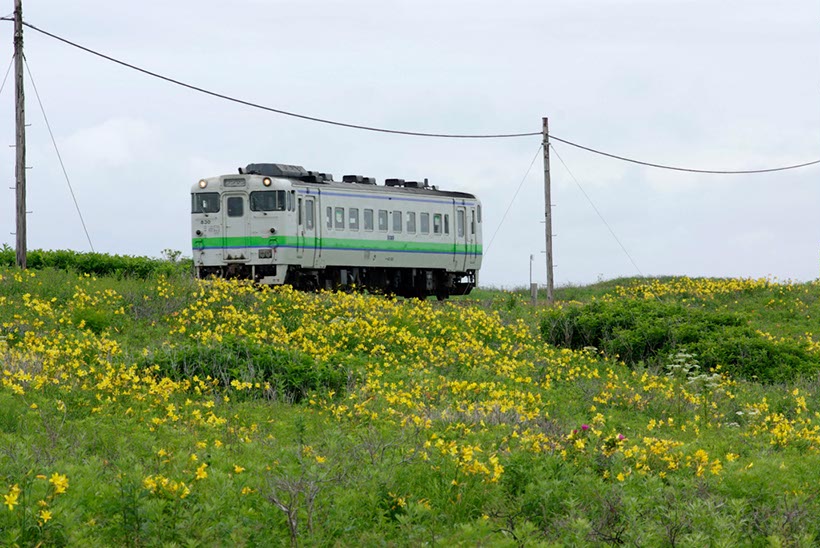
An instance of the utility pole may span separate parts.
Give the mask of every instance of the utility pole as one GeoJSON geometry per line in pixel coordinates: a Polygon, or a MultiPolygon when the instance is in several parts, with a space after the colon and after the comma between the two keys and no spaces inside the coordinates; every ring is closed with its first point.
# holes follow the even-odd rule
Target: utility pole
{"type": "Polygon", "coordinates": [[[16,97],[16,253],[17,265],[22,269],[26,269],[26,193],[25,136],[24,88],[22,0],[15,0],[14,20],[15,22],[14,41],[16,97]]]}
{"type": "Polygon", "coordinates": [[[549,145],[549,134],[548,117],[542,118],[542,141],[544,173],[545,211],[546,264],[547,276],[547,301],[549,306],[554,305],[553,253],[552,238],[551,190],[549,145]]]}

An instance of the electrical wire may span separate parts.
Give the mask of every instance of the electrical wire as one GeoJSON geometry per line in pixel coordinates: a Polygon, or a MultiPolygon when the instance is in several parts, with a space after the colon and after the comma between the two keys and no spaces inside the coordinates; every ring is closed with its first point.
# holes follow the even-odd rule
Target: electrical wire
{"type": "Polygon", "coordinates": [[[489,241],[484,252],[485,257],[487,255],[497,234],[500,230],[514,202],[529,174],[538,156],[538,154],[542,149],[543,145],[540,144],[525,174],[512,197],[497,227],[489,241]]]}
{"type": "Polygon", "coordinates": [[[808,162],[780,167],[749,170],[711,170],[687,168],[649,162],[634,159],[609,153],[578,144],[549,134],[550,139],[593,153],[623,161],[640,165],[662,169],[685,172],[707,174],[721,174],[725,175],[744,174],[751,174],[768,173],[796,169],[813,165],[820,164],[820,159],[808,162]]]}
{"type": "Polygon", "coordinates": [[[165,76],[117,59],[83,46],[61,37],[38,28],[28,23],[22,23],[27,27],[69,45],[110,61],[162,80],[205,94],[247,106],[283,115],[325,124],[375,132],[412,136],[444,138],[477,139],[514,138],[541,135],[541,132],[495,134],[456,134],[417,132],[382,128],[341,122],[297,113],[266,106],[212,91],[165,76]]]}
{"type": "MultiPolygon", "coordinates": [[[[532,132],[485,134],[459,134],[419,132],[389,129],[342,122],[296,113],[255,103],[212,91],[165,76],[104,54],[39,28],[24,21],[24,25],[39,33],[91,54],[145,74],[188,89],[236,103],[270,112],[315,122],[354,129],[383,133],[423,137],[477,139],[515,138],[542,135],[542,132],[532,132]]],[[[798,164],[769,168],[745,170],[718,170],[689,168],[639,160],[599,150],[570,141],[554,135],[548,135],[551,139],[589,152],[626,162],[653,168],[692,173],[729,175],[769,173],[796,169],[820,164],[820,159],[798,164]]]]}
{"type": "Polygon", "coordinates": [[[598,216],[607,228],[612,236],[635,268],[639,275],[643,277],[644,275],[632,257],[626,249],[609,224],[604,218],[590,197],[584,189],[578,180],[571,171],[558,152],[550,143],[550,146],[570,176],[586,198],[598,216]]]}
{"type": "Polygon", "coordinates": [[[2,92],[6,84],[7,79],[14,61],[14,54],[12,54],[11,60],[8,67],[2,82],[2,84],[0,84],[0,94],[2,94],[2,92]]]}
{"type": "Polygon", "coordinates": [[[95,252],[94,247],[88,231],[80,208],[72,186],[59,150],[40,97],[26,58],[24,54],[23,59],[28,74],[49,133],[53,145],[67,184],[78,214],[87,239],[92,252],[95,252]]]}

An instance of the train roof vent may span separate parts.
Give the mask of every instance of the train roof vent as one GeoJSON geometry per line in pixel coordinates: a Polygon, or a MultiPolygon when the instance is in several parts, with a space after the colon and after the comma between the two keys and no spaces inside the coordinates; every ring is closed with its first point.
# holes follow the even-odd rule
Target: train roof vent
{"type": "Polygon", "coordinates": [[[385,186],[389,186],[391,187],[398,186],[402,186],[406,183],[404,179],[391,178],[385,180],[385,186]]]}
{"type": "Polygon", "coordinates": [[[343,182],[352,183],[365,184],[369,184],[373,185],[376,184],[375,178],[371,177],[368,177],[360,175],[343,175],[343,182]]]}
{"type": "Polygon", "coordinates": [[[319,172],[315,171],[307,171],[306,174],[300,176],[299,179],[306,182],[319,183],[323,183],[332,182],[333,180],[332,174],[319,172]]]}
{"type": "Polygon", "coordinates": [[[266,163],[256,163],[252,164],[248,164],[244,170],[244,174],[254,174],[272,177],[298,178],[307,174],[307,172],[302,166],[282,164],[266,163]]]}
{"type": "Polygon", "coordinates": [[[416,181],[406,181],[403,185],[407,188],[420,188],[422,184],[416,181]]]}

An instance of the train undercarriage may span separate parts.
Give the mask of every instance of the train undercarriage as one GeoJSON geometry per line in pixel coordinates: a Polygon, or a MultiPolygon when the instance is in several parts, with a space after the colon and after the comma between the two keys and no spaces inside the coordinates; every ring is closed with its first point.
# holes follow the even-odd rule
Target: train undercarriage
{"type": "Polygon", "coordinates": [[[476,271],[460,272],[448,272],[442,269],[364,267],[347,267],[329,266],[323,269],[303,269],[294,266],[278,265],[264,265],[230,264],[225,266],[197,267],[198,277],[205,278],[211,276],[230,278],[252,279],[258,283],[265,283],[265,278],[276,277],[283,268],[287,269],[283,282],[297,289],[309,291],[324,290],[366,290],[409,298],[423,298],[434,296],[441,301],[452,295],[468,295],[476,285],[476,271]]]}

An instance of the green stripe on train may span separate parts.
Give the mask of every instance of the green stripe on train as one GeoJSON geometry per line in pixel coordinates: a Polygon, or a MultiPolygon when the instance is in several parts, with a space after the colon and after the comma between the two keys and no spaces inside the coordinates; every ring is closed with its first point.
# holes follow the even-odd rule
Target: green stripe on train
{"type": "Polygon", "coordinates": [[[330,250],[337,249],[359,249],[371,251],[392,251],[446,253],[465,252],[482,254],[482,245],[474,245],[447,243],[413,242],[397,240],[376,240],[306,237],[302,239],[293,236],[249,237],[243,237],[194,238],[191,245],[195,249],[220,249],[224,247],[236,248],[243,247],[269,247],[282,246],[295,247],[300,245],[307,248],[319,247],[330,250]]]}

